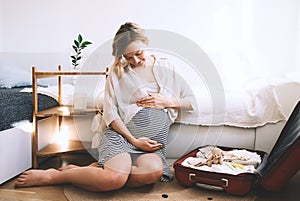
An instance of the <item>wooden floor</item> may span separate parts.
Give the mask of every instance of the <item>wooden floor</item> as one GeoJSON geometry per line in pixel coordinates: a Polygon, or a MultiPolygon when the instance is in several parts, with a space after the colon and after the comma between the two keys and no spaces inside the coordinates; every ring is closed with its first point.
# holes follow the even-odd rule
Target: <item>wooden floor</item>
{"type": "MultiPolygon", "coordinates": [[[[0,201],[68,201],[64,195],[64,185],[48,186],[38,187],[18,188],[14,188],[14,184],[16,177],[0,185],[0,201]]],[[[65,165],[69,164],[84,165],[88,165],[95,160],[87,153],[78,153],[76,154],[65,154],[61,156],[57,157],[53,157],[46,160],[42,163],[39,168],[43,169],[54,168],[58,168],[65,165]]]]}
{"type": "MultiPolygon", "coordinates": [[[[17,178],[14,178],[0,185],[0,201],[68,201],[64,194],[64,185],[50,186],[37,187],[23,188],[14,188],[14,182],[17,178]]],[[[256,195],[255,201],[293,201],[299,200],[300,194],[300,170],[297,175],[294,176],[287,186],[283,188],[280,192],[273,193],[267,192],[262,192],[256,195]]],[[[96,160],[87,153],[80,153],[74,154],[66,154],[59,157],[53,157],[48,160],[44,161],[40,166],[41,169],[54,168],[58,168],[65,165],[70,164],[83,165],[87,165],[96,160]]]]}

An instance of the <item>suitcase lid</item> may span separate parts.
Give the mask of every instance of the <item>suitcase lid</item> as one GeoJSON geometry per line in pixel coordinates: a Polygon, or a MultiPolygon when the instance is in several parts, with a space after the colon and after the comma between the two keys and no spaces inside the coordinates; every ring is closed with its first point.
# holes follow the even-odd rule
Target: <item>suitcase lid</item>
{"type": "Polygon", "coordinates": [[[269,178],[275,177],[279,175],[273,175],[275,174],[281,174],[283,172],[275,171],[272,169],[276,168],[282,164],[278,164],[286,160],[282,160],[282,159],[287,157],[288,155],[287,151],[293,147],[299,147],[300,138],[300,100],[295,107],[287,122],[283,128],[278,139],[277,140],[273,148],[268,157],[266,165],[263,168],[260,172],[260,174],[262,177],[260,180],[260,183],[267,183],[269,178]],[[268,177],[264,177],[268,172],[272,172],[272,175],[268,175],[268,177]]]}

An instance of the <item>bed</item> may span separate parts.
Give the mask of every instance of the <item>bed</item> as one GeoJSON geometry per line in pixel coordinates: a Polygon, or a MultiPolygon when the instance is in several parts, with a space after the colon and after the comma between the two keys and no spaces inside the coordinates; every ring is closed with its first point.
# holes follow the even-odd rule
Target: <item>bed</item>
{"type": "MultiPolygon", "coordinates": [[[[31,81],[31,77],[30,75],[16,69],[9,65],[0,64],[1,68],[0,83],[0,119],[1,117],[0,126],[0,158],[1,162],[0,169],[0,184],[17,175],[27,169],[31,168],[32,164],[31,147],[31,137],[32,107],[32,93],[22,93],[21,91],[26,87],[30,87],[31,81]]],[[[58,104],[54,98],[43,94],[38,94],[39,102],[39,109],[43,110],[58,104]]]]}
{"type": "MultiPolygon", "coordinates": [[[[22,93],[23,87],[15,87],[13,88],[0,88],[0,106],[1,112],[0,119],[1,117],[0,127],[0,131],[8,129],[15,127],[19,123],[28,121],[32,122],[32,93],[22,93]]],[[[39,94],[39,110],[43,110],[58,105],[57,101],[53,98],[49,96],[43,94],[39,94]]]]}
{"type": "MultiPolygon", "coordinates": [[[[31,155],[31,132],[32,112],[32,98],[31,93],[22,93],[21,91],[24,87],[14,87],[12,88],[0,88],[0,104],[1,116],[0,131],[0,158],[1,162],[0,171],[0,184],[17,175],[27,169],[31,168],[32,164],[31,155]]],[[[39,104],[39,109],[46,109],[53,106],[57,105],[57,101],[51,97],[41,94],[38,96],[40,105],[39,104]]]]}

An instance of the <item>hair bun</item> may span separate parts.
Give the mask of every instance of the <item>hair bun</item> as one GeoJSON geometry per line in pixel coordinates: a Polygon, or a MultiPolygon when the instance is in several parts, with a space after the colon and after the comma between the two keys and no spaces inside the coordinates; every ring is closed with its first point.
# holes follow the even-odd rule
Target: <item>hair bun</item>
{"type": "Polygon", "coordinates": [[[126,32],[133,31],[142,30],[142,29],[138,24],[131,22],[126,22],[125,24],[121,25],[119,30],[118,30],[117,34],[120,34],[126,32]]]}

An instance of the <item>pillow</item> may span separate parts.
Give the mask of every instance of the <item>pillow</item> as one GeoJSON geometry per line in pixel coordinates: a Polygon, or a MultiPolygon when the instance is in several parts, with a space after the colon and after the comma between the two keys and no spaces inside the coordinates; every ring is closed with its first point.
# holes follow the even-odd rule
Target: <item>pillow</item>
{"type": "Polygon", "coordinates": [[[20,66],[12,65],[13,64],[0,63],[0,87],[5,88],[10,88],[15,87],[26,86],[31,85],[31,73],[25,69],[20,66]]]}
{"type": "MultiPolygon", "coordinates": [[[[25,67],[12,64],[4,63],[0,63],[0,87],[3,88],[9,88],[27,86],[31,86],[32,84],[32,77],[31,68],[27,68],[27,70],[25,67]]],[[[51,77],[53,78],[42,79],[38,79],[38,86],[42,86],[45,87],[50,86],[57,85],[57,77],[51,77]]],[[[71,83],[72,81],[72,76],[67,76],[63,78],[63,83],[71,83]]]]}

